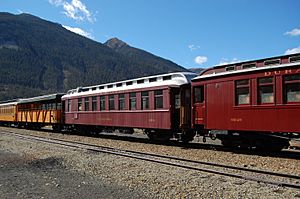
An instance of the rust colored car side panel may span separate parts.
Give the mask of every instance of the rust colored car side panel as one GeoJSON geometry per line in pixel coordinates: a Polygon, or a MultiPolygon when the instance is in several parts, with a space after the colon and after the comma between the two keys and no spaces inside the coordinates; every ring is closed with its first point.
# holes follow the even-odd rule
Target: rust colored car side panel
{"type": "Polygon", "coordinates": [[[300,83],[299,79],[300,75],[300,62],[296,63],[288,63],[265,67],[261,69],[257,68],[246,70],[242,72],[235,71],[231,73],[227,71],[220,75],[211,73],[195,79],[192,82],[192,88],[203,86],[205,90],[205,99],[203,103],[197,103],[193,102],[193,126],[202,125],[204,129],[224,130],[249,131],[280,132],[300,132],[300,124],[299,120],[300,110],[300,93],[299,91],[300,83]],[[245,88],[249,89],[249,95],[239,95],[237,82],[241,80],[247,80],[248,84],[245,88]],[[261,102],[262,94],[260,88],[266,85],[269,86],[270,92],[265,94],[265,102],[261,102]],[[268,78],[272,79],[272,84],[264,83],[260,84],[260,79],[268,78]],[[289,89],[285,80],[287,80],[293,84],[294,88],[289,89]],[[287,89],[292,90],[287,95],[287,89]],[[290,101],[286,100],[290,97],[290,101]]]}

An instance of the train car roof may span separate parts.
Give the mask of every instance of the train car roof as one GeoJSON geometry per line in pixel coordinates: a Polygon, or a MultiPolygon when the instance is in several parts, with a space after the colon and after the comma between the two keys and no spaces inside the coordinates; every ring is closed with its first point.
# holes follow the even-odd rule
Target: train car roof
{"type": "Polygon", "coordinates": [[[6,101],[0,102],[0,106],[4,106],[17,105],[18,104],[18,100],[9,100],[11,101],[6,101]]]}
{"type": "Polygon", "coordinates": [[[205,70],[198,76],[193,79],[192,80],[192,81],[209,78],[219,77],[231,75],[240,74],[257,71],[272,69],[289,67],[298,66],[300,65],[300,53],[295,54],[287,55],[286,55],[256,60],[247,61],[229,64],[216,66],[205,70]],[[227,70],[227,69],[231,69],[232,70],[227,70]]]}
{"type": "Polygon", "coordinates": [[[66,94],[63,93],[54,93],[56,94],[52,94],[40,96],[30,98],[20,99],[18,100],[17,104],[23,104],[35,102],[47,101],[56,100],[54,99],[59,99],[64,95],[66,94]]]}
{"type": "Polygon", "coordinates": [[[85,95],[102,93],[118,91],[130,90],[134,89],[147,88],[161,86],[180,87],[178,86],[183,85],[191,82],[191,79],[197,76],[197,74],[196,73],[188,72],[173,72],[175,73],[170,73],[150,76],[133,79],[115,82],[98,85],[92,86],[83,87],[79,87],[76,89],[69,90],[66,95],[61,98],[85,95]]]}

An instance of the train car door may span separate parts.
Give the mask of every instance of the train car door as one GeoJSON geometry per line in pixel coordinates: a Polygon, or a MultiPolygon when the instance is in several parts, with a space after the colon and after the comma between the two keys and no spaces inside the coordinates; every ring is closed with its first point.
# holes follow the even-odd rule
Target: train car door
{"type": "Polygon", "coordinates": [[[190,128],[191,122],[191,92],[190,85],[185,85],[181,87],[180,92],[180,127],[184,129],[189,128],[190,128]]]}
{"type": "Polygon", "coordinates": [[[204,90],[204,85],[201,85],[193,87],[193,98],[194,105],[193,109],[194,113],[194,124],[199,125],[204,125],[205,123],[206,109],[204,97],[205,97],[204,90]]]}
{"type": "Polygon", "coordinates": [[[180,103],[181,105],[180,98],[180,89],[178,88],[172,88],[171,91],[171,100],[172,114],[172,120],[171,118],[172,124],[172,128],[175,129],[179,129],[180,121],[180,103]]]}

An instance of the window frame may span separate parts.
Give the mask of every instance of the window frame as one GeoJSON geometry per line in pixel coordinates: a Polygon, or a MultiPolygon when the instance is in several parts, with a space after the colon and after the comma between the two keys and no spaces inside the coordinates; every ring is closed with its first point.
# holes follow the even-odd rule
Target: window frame
{"type": "Polygon", "coordinates": [[[238,79],[240,80],[236,80],[234,81],[235,99],[235,106],[247,106],[251,105],[251,86],[250,81],[251,83],[250,79],[238,79]],[[248,98],[246,102],[247,103],[240,103],[240,96],[244,95],[246,95],[242,93],[240,94],[239,95],[239,91],[241,91],[245,90],[246,89],[248,90],[248,94],[245,94],[249,96],[244,96],[244,98],[248,98]],[[247,84],[238,84],[238,82],[242,82],[243,81],[247,81],[247,84]]]}
{"type": "Polygon", "coordinates": [[[71,99],[68,99],[67,102],[67,112],[71,112],[72,108],[71,99]]]}
{"type": "Polygon", "coordinates": [[[154,109],[163,109],[164,107],[163,91],[164,90],[155,90],[154,93],[154,109]]]}
{"type": "Polygon", "coordinates": [[[204,91],[204,85],[198,85],[200,86],[195,86],[193,89],[194,97],[193,95],[194,99],[193,98],[194,102],[195,103],[204,103],[205,98],[204,94],[205,96],[204,91]],[[196,89],[200,89],[200,91],[198,94],[198,90],[196,93],[196,89]],[[198,99],[197,96],[199,96],[200,93],[200,97],[198,99]]]}
{"type": "Polygon", "coordinates": [[[89,97],[85,97],[84,100],[84,111],[89,111],[89,107],[90,101],[89,97]]]}
{"type": "Polygon", "coordinates": [[[83,111],[82,108],[82,98],[78,98],[77,109],[79,111],[83,111]]]}
{"type": "Polygon", "coordinates": [[[137,101],[136,92],[133,92],[129,93],[129,109],[132,110],[136,110],[137,108],[137,101]]]}
{"type": "Polygon", "coordinates": [[[150,97],[149,99],[149,91],[142,91],[141,94],[141,109],[144,110],[149,110],[150,106],[149,101],[150,97]]]}
{"type": "Polygon", "coordinates": [[[118,109],[121,110],[125,110],[125,94],[119,94],[118,97],[118,105],[119,105],[118,109]]]}
{"type": "Polygon", "coordinates": [[[289,97],[288,96],[288,91],[287,86],[296,85],[298,88],[299,86],[299,90],[295,92],[296,91],[293,91],[297,94],[295,94],[297,99],[300,98],[300,78],[300,74],[292,74],[290,75],[284,75],[283,78],[283,102],[286,104],[298,104],[300,103],[300,99],[297,101],[288,101],[289,97]],[[294,76],[296,77],[296,79],[286,80],[287,77],[291,77],[294,76]]]}
{"type": "Polygon", "coordinates": [[[115,110],[116,106],[115,108],[115,95],[109,95],[108,98],[109,104],[108,108],[110,109],[108,110],[115,110]]]}
{"type": "Polygon", "coordinates": [[[97,111],[98,103],[97,96],[92,96],[92,111],[97,111]]]}
{"type": "Polygon", "coordinates": [[[275,91],[276,91],[275,86],[275,79],[272,75],[272,77],[263,77],[257,78],[257,104],[259,105],[270,104],[274,104],[275,102],[275,98],[276,94],[275,91]],[[262,88],[272,88],[272,101],[268,101],[266,102],[261,99],[263,99],[262,94],[262,88]],[[266,79],[270,79],[273,81],[269,82],[259,82],[262,80],[268,80],[266,79]]]}
{"type": "Polygon", "coordinates": [[[99,107],[100,105],[100,111],[105,111],[106,109],[106,96],[100,96],[100,102],[99,107]]]}

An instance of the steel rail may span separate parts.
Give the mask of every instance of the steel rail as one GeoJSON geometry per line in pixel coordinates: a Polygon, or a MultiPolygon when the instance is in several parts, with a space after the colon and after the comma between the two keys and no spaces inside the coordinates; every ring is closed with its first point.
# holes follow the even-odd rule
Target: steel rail
{"type": "Polygon", "coordinates": [[[229,169],[249,172],[267,175],[271,176],[287,178],[292,179],[300,179],[300,176],[297,176],[289,174],[279,173],[261,170],[252,169],[221,164],[199,161],[185,159],[172,156],[159,155],[157,154],[140,152],[136,151],[126,150],[109,147],[90,144],[75,141],[63,140],[55,138],[46,138],[37,136],[29,135],[25,135],[17,133],[11,132],[0,132],[7,135],[13,135],[24,139],[31,140],[35,140],[48,143],[79,149],[81,150],[84,149],[88,151],[104,153],[116,155],[124,157],[132,158],[172,166],[193,170],[199,171],[241,179],[275,185],[285,187],[300,189],[300,184],[296,184],[280,181],[275,181],[254,177],[232,173],[219,171],[205,168],[201,168],[194,166],[190,166],[183,163],[190,163],[199,164],[229,169]],[[177,163],[171,161],[181,161],[182,163],[177,163]],[[160,160],[156,158],[168,159],[166,160],[160,160]]]}

